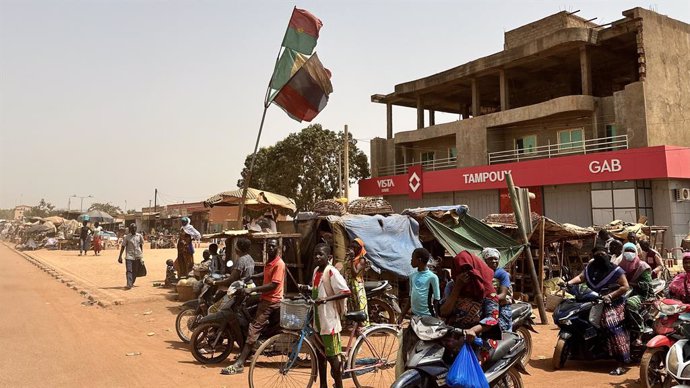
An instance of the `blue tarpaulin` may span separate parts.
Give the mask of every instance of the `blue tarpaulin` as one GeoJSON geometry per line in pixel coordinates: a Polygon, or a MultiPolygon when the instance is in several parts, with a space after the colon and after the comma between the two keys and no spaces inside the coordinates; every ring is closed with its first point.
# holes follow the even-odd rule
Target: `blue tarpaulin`
{"type": "Polygon", "coordinates": [[[346,215],[340,218],[344,225],[350,239],[359,238],[363,240],[367,253],[366,258],[372,263],[372,267],[376,272],[389,271],[403,277],[407,277],[413,270],[410,261],[413,250],[422,246],[419,240],[419,223],[410,217],[401,215],[382,216],[378,215],[373,216],[363,215],[346,215]]]}

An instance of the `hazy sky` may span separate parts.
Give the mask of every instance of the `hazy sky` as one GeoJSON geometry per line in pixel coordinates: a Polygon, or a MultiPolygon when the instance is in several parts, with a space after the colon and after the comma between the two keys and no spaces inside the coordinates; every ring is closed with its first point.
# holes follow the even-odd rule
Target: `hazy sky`
{"type": "MultiPolygon", "coordinates": [[[[162,204],[198,200],[235,187],[245,156],[252,151],[261,116],[263,98],[293,6],[309,10],[324,22],[316,50],[325,66],[331,70],[334,90],[326,109],[314,120],[329,129],[341,130],[346,123],[361,147],[369,155],[369,139],[386,134],[385,106],[369,102],[372,94],[392,92],[395,84],[420,78],[502,50],[503,32],[562,10],[581,10],[579,15],[603,24],[622,18],[621,12],[639,5],[690,23],[690,2],[685,0],[644,3],[629,1],[302,1],[298,3],[278,1],[132,1],[0,0],[0,209],[22,204],[33,205],[43,198],[64,209],[71,195],[94,196],[94,200],[139,209],[153,199],[154,187],[159,189],[162,204]]],[[[269,107],[261,145],[269,145],[308,125],[291,120],[279,107],[269,107]]],[[[393,111],[395,132],[415,128],[415,110],[397,107],[393,111]]],[[[79,208],[79,199],[72,199],[72,208],[79,208]]]]}

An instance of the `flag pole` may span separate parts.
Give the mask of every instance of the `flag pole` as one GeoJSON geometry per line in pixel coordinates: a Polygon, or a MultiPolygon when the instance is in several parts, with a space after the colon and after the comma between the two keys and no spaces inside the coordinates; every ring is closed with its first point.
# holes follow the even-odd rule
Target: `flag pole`
{"type": "MultiPolygon", "coordinates": [[[[271,79],[269,79],[264,101],[264,108],[256,141],[252,156],[248,173],[243,182],[243,187],[241,200],[239,205],[236,228],[238,229],[242,229],[242,224],[246,199],[248,190],[251,180],[256,159],[258,149],[267,111],[267,110],[270,105],[269,99],[271,87],[270,87],[273,75],[272,73],[271,79]]],[[[282,41],[275,61],[274,70],[280,58],[280,55],[283,47],[283,42],[282,41]]],[[[284,41],[290,26],[289,21],[284,36],[284,41]]],[[[295,5],[291,14],[290,20],[292,20],[296,7],[295,5]]]]}

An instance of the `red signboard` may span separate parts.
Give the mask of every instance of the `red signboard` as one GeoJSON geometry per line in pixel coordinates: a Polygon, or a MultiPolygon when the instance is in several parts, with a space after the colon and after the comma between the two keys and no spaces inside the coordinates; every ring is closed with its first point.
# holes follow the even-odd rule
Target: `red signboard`
{"type": "Polygon", "coordinates": [[[423,195],[423,188],[422,177],[423,173],[421,165],[416,165],[408,168],[407,178],[407,185],[409,190],[408,195],[410,199],[422,199],[423,195]]]}
{"type": "MultiPolygon", "coordinates": [[[[505,178],[506,173],[510,172],[516,185],[524,187],[611,181],[665,178],[673,178],[690,179],[690,148],[666,146],[657,146],[583,155],[569,156],[520,162],[455,169],[423,172],[421,178],[424,183],[421,189],[424,193],[475,190],[500,189],[506,187],[505,178]]],[[[359,181],[359,196],[404,195],[409,193],[407,174],[366,179],[359,181]]]]}

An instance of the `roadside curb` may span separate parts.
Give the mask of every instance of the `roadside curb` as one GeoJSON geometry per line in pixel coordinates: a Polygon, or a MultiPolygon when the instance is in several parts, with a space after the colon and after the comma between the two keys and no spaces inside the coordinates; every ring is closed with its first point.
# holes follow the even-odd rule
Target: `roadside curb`
{"type": "Polygon", "coordinates": [[[78,281],[74,280],[68,275],[58,270],[39,259],[25,252],[17,250],[3,241],[3,245],[19,255],[29,262],[48,274],[69,288],[78,292],[81,296],[95,305],[104,308],[110,307],[113,303],[114,305],[123,304],[120,300],[111,301],[101,295],[90,290],[78,281]]]}

